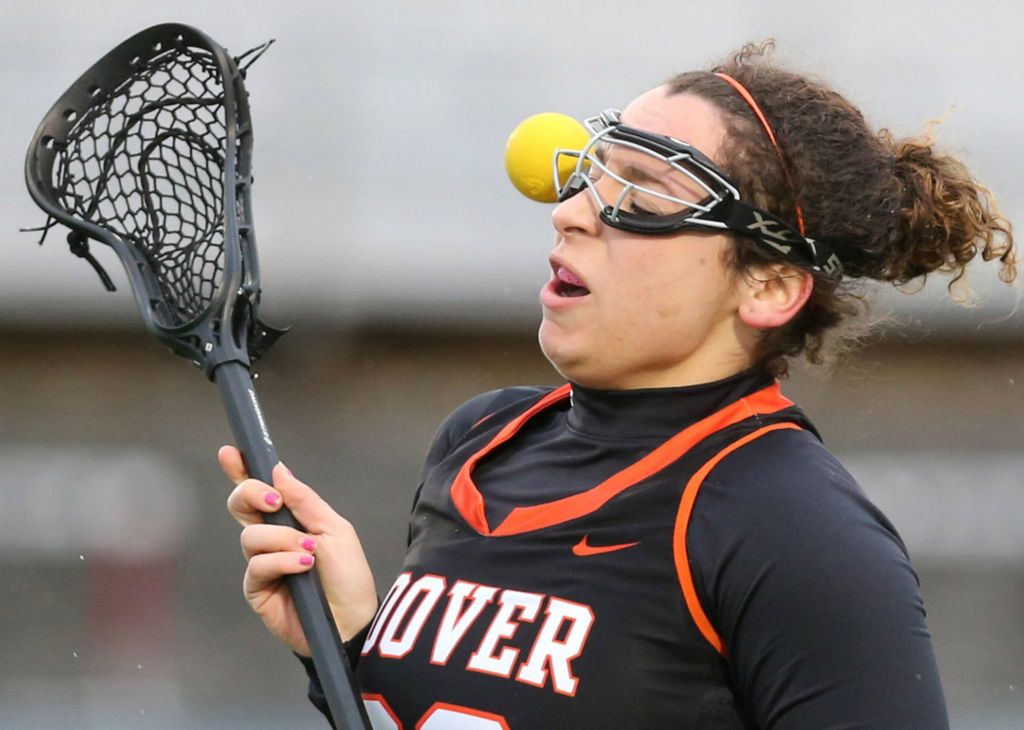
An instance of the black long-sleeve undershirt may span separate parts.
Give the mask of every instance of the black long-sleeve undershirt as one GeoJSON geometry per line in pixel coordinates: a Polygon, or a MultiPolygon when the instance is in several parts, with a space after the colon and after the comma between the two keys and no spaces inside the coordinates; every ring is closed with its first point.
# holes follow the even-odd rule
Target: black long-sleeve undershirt
{"type": "MultiPolygon", "coordinates": [[[[891,523],[873,506],[852,478],[809,430],[770,433],[725,457],[705,481],[693,511],[686,542],[701,604],[726,645],[731,684],[752,726],[766,730],[939,729],[948,727],[945,704],[917,581],[905,549],[891,523]]],[[[595,483],[633,454],[664,437],[665,408],[672,408],[673,429],[763,384],[766,375],[753,371],[705,386],[633,393],[612,393],[575,388],[575,417],[555,412],[533,431],[517,436],[516,447],[480,466],[480,484],[499,483],[507,490],[488,494],[488,516],[496,520],[518,502],[536,502],[560,496],[529,494],[529,500],[515,490],[517,459],[555,459],[568,448],[608,452],[608,464],[597,458],[554,466],[555,470],[573,470],[573,483],[595,483]],[[614,420],[598,433],[587,429],[610,418],[614,420]]],[[[430,448],[424,473],[446,456],[481,418],[514,400],[541,394],[547,389],[516,388],[485,394],[466,403],[446,420],[430,448]]],[[[310,698],[326,712],[313,672],[310,698]]]]}

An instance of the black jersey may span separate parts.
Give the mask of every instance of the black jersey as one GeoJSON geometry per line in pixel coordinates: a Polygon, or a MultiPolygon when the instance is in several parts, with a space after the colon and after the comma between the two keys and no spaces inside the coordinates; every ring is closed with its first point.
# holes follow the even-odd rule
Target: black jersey
{"type": "Polygon", "coordinates": [[[764,373],[752,371],[718,383],[692,388],[611,393],[570,386],[554,389],[510,389],[476,399],[455,413],[435,439],[411,518],[409,549],[402,572],[385,597],[364,641],[357,672],[375,728],[815,728],[945,728],[941,690],[913,574],[896,533],[819,442],[811,424],[764,373]]]}

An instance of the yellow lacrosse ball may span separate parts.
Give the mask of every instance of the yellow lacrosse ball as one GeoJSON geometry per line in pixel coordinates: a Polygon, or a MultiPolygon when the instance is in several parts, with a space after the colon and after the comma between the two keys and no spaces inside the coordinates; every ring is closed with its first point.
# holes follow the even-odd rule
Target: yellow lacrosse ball
{"type": "MultiPolygon", "coordinates": [[[[534,115],[521,122],[509,136],[505,153],[505,163],[507,174],[517,190],[530,199],[541,202],[554,202],[558,199],[554,181],[553,155],[556,149],[581,150],[591,137],[584,126],[574,118],[561,113],[547,112],[534,115]]],[[[564,184],[576,166],[576,159],[568,156],[560,157],[558,169],[560,184],[564,184]]]]}

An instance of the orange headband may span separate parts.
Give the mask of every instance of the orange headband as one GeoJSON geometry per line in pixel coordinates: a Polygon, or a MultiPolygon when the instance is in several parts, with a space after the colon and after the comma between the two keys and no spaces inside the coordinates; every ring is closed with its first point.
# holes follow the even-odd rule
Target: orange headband
{"type": "MultiPolygon", "coordinates": [[[[791,187],[795,189],[781,149],[769,122],[749,91],[735,79],[725,73],[712,72],[718,77],[730,84],[740,95],[753,111],[761,123],[768,137],[774,146],[786,177],[791,187]]],[[[795,207],[798,228],[801,235],[806,235],[802,210],[797,200],[795,207]]]]}

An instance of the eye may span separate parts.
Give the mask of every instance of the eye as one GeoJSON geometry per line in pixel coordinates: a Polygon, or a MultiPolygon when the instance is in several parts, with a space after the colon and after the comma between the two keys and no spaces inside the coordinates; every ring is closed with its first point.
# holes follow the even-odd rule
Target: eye
{"type": "Polygon", "coordinates": [[[634,201],[628,201],[623,207],[624,212],[639,216],[655,216],[660,215],[658,212],[648,209],[634,201]]]}

